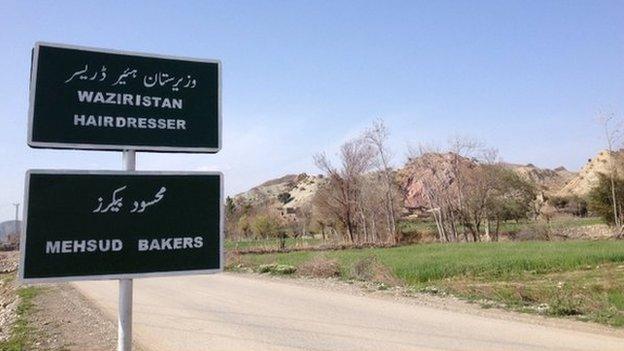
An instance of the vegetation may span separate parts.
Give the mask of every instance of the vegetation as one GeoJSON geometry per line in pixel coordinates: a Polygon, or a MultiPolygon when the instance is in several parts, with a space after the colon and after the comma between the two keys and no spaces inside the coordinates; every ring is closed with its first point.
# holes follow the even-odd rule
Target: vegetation
{"type": "Polygon", "coordinates": [[[401,200],[398,187],[389,164],[389,152],[386,147],[388,133],[382,122],[375,122],[373,127],[358,137],[343,144],[339,152],[340,167],[334,166],[325,153],[315,155],[314,159],[317,167],[325,173],[327,182],[320,187],[313,200],[323,227],[329,227],[347,243],[378,242],[396,243],[396,229],[397,213],[400,213],[401,200]]]}
{"type": "Polygon", "coordinates": [[[279,219],[268,215],[257,215],[253,220],[251,224],[251,229],[256,238],[267,238],[276,234],[280,228],[280,224],[279,219]]]}
{"type": "Polygon", "coordinates": [[[622,220],[613,216],[618,213],[621,217],[622,211],[613,211],[614,195],[615,197],[615,203],[620,204],[624,203],[624,179],[618,177],[612,178],[603,174],[599,174],[599,183],[591,191],[589,195],[589,206],[590,210],[603,218],[608,224],[615,225],[622,220]]]}
{"type": "MultiPolygon", "coordinates": [[[[360,279],[366,277],[358,267],[363,265],[362,261],[378,262],[400,282],[413,290],[447,292],[469,300],[477,300],[485,305],[500,304],[517,310],[555,315],[574,315],[579,318],[619,326],[624,325],[624,308],[621,297],[624,286],[624,241],[591,241],[541,242],[525,242],[442,244],[415,245],[392,248],[332,251],[323,253],[327,260],[338,263],[341,279],[360,279]]],[[[319,255],[314,252],[292,252],[288,253],[256,255],[252,254],[240,256],[241,264],[256,269],[261,265],[272,264],[297,267],[302,267],[319,255]]],[[[384,276],[383,269],[378,268],[367,277],[384,276]]]]}
{"type": "Polygon", "coordinates": [[[32,287],[22,287],[17,291],[20,301],[16,311],[17,317],[11,327],[11,333],[8,339],[0,343],[0,351],[21,351],[29,348],[33,331],[32,327],[29,323],[29,317],[32,313],[34,308],[33,300],[40,291],[40,288],[32,287]]]}

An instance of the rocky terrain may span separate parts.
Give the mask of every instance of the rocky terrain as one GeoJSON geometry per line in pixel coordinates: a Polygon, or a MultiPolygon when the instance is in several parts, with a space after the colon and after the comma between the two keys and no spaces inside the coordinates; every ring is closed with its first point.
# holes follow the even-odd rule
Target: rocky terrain
{"type": "Polygon", "coordinates": [[[569,171],[563,167],[559,167],[554,169],[540,168],[537,167],[532,164],[521,165],[502,163],[502,165],[512,170],[524,179],[537,185],[541,191],[542,191],[547,195],[553,195],[557,194],[573,179],[577,176],[577,173],[569,171]]]}
{"type": "Polygon", "coordinates": [[[15,290],[17,289],[14,276],[17,268],[17,264],[19,256],[15,250],[11,252],[0,252],[0,329],[0,341],[5,341],[10,337],[11,331],[11,326],[15,319],[16,315],[16,310],[19,300],[15,290]]]}
{"type": "Polygon", "coordinates": [[[612,168],[619,176],[624,175],[624,150],[620,150],[613,152],[603,150],[595,157],[589,160],[579,173],[566,184],[558,193],[559,196],[576,196],[583,197],[587,195],[593,187],[597,184],[599,179],[598,176],[600,173],[605,174],[609,174],[612,168]]]}
{"type": "MultiPolygon", "coordinates": [[[[584,197],[598,183],[598,173],[608,173],[612,166],[620,174],[624,175],[624,149],[616,152],[601,151],[596,157],[589,159],[587,164],[578,173],[559,167],[554,169],[540,168],[530,163],[525,165],[506,163],[500,163],[505,167],[514,171],[520,176],[536,185],[542,194],[548,196],[575,196],[584,197]]],[[[447,186],[453,182],[453,167],[471,167],[476,164],[474,160],[449,153],[435,153],[408,160],[405,165],[397,169],[395,173],[399,184],[404,192],[404,204],[406,209],[427,208],[422,179],[426,177],[433,177],[443,185],[447,186]]],[[[324,181],[323,176],[303,174],[292,174],[268,181],[234,197],[234,201],[238,204],[246,204],[250,206],[266,205],[273,208],[284,209],[288,208],[295,209],[310,204],[319,186],[324,181]]]]}
{"type": "Polygon", "coordinates": [[[234,201],[238,204],[247,204],[253,206],[263,205],[272,207],[285,208],[298,208],[311,203],[312,199],[320,184],[324,181],[322,176],[316,175],[309,175],[305,173],[299,174],[291,174],[275,179],[270,180],[255,187],[246,192],[234,196],[234,201]]]}

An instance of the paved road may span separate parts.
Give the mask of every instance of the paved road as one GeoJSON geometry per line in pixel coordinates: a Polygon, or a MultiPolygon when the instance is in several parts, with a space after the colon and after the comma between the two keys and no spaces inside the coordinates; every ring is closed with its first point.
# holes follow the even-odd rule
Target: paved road
{"type": "MultiPolygon", "coordinates": [[[[145,279],[135,280],[134,339],[151,350],[427,350],[624,350],[624,339],[615,337],[536,325],[517,321],[497,319],[368,297],[358,296],[276,281],[270,281],[227,274],[220,275],[145,279]]],[[[78,289],[95,302],[110,317],[116,316],[117,300],[117,281],[76,283],[78,289]]]]}

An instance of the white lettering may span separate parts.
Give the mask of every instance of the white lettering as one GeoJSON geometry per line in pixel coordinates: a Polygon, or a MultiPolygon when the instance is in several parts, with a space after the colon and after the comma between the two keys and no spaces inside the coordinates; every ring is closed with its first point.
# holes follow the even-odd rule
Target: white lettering
{"type": "Polygon", "coordinates": [[[56,241],[52,242],[51,241],[47,241],[46,244],[46,254],[55,253],[60,253],[60,241],[56,241]]]}

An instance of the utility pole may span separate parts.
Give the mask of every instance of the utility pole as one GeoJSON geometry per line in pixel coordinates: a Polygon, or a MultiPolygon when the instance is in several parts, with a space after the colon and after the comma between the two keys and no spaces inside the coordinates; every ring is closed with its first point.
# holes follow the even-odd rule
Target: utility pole
{"type": "Polygon", "coordinates": [[[12,203],[14,207],[15,205],[15,222],[12,224],[15,226],[15,230],[13,236],[14,237],[9,236],[7,237],[7,241],[9,245],[13,244],[13,240],[16,243],[18,243],[20,239],[21,235],[19,225],[19,202],[12,203]]]}
{"type": "Polygon", "coordinates": [[[20,203],[13,203],[13,204],[15,207],[15,223],[14,221],[15,230],[14,232],[17,237],[19,238],[20,236],[18,223],[19,219],[19,209],[20,203]]]}

